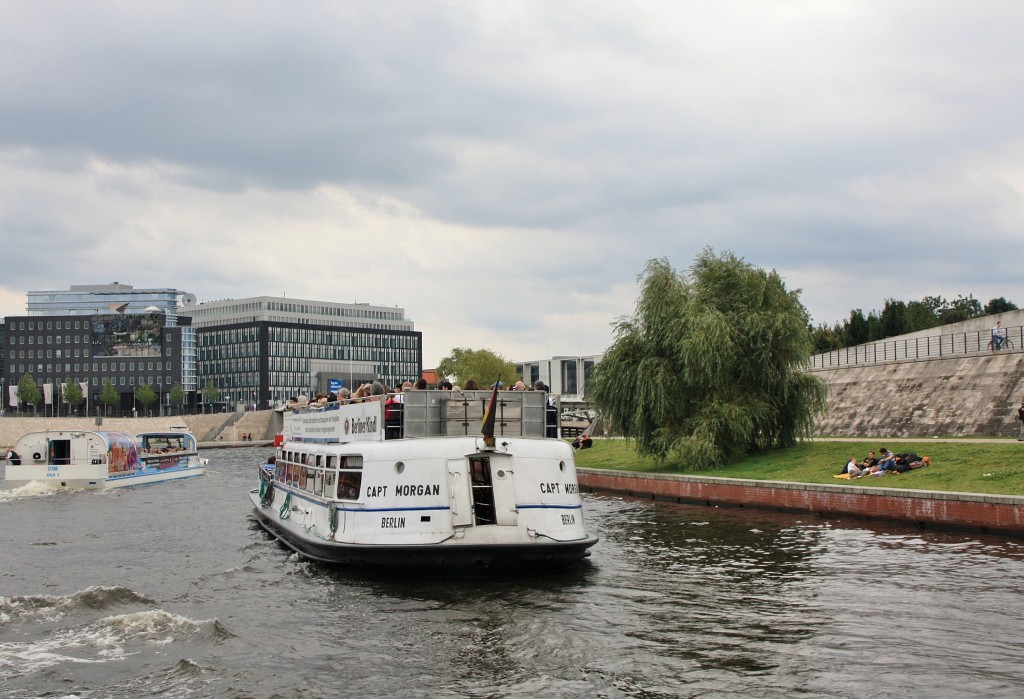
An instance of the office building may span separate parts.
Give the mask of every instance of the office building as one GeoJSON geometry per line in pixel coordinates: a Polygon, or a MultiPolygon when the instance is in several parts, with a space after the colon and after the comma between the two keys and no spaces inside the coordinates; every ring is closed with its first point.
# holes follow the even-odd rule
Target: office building
{"type": "Polygon", "coordinates": [[[68,291],[31,291],[27,293],[27,315],[6,317],[4,351],[4,384],[16,385],[27,373],[44,392],[43,411],[57,413],[67,410],[60,402],[60,386],[68,380],[84,386],[85,407],[90,413],[111,412],[122,416],[147,409],[136,401],[136,391],[148,384],[157,395],[157,401],[148,407],[148,413],[170,413],[172,388],[177,384],[185,394],[185,403],[193,404],[197,387],[195,335],[188,318],[178,318],[177,311],[180,304],[194,302],[194,296],[172,289],[135,289],[130,285],[115,283],[107,285],[72,286],[68,291]],[[118,401],[108,408],[99,401],[105,380],[110,381],[118,395],[118,401]]]}
{"type": "Polygon", "coordinates": [[[523,377],[524,382],[532,386],[539,380],[543,381],[548,387],[551,393],[558,394],[563,402],[581,402],[586,400],[587,387],[595,367],[604,355],[592,355],[590,356],[557,356],[550,359],[517,363],[517,369],[523,377]]]}
{"type": "Polygon", "coordinates": [[[290,397],[322,393],[377,380],[390,387],[419,377],[422,366],[422,334],[414,329],[413,321],[406,319],[402,308],[356,303],[351,304],[264,296],[208,302],[180,309],[180,316],[189,318],[196,333],[199,355],[200,393],[211,383],[220,405],[231,410],[242,406],[275,407],[284,404],[290,397]]]}

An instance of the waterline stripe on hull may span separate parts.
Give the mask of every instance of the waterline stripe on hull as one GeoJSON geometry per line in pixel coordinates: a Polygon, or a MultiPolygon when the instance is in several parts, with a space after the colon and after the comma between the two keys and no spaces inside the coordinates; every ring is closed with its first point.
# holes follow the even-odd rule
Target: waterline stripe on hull
{"type": "MultiPolygon", "coordinates": [[[[387,507],[360,507],[342,503],[333,503],[333,505],[338,511],[371,513],[390,512],[439,511],[449,511],[451,506],[387,507]]],[[[318,507],[331,508],[332,503],[311,498],[303,491],[296,491],[278,486],[282,492],[292,494],[293,498],[302,500],[318,507]]],[[[541,504],[521,505],[517,504],[515,509],[534,509],[569,510],[582,511],[582,504],[571,505],[541,504]]]]}

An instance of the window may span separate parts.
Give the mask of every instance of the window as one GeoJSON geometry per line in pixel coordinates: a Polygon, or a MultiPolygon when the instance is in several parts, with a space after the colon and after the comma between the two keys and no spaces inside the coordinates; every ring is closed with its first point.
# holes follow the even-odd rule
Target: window
{"type": "Polygon", "coordinates": [[[337,496],[341,499],[358,499],[360,494],[362,471],[362,456],[343,456],[337,487],[337,496]]]}

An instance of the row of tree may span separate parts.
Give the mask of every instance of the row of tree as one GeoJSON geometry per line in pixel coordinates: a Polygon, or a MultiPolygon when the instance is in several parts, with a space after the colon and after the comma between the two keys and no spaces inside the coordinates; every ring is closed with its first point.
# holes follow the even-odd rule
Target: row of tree
{"type": "Polygon", "coordinates": [[[906,302],[894,299],[887,299],[881,312],[873,310],[865,316],[861,309],[852,310],[847,320],[830,325],[823,323],[811,329],[812,345],[816,353],[858,345],[904,334],[964,321],[969,319],[1018,309],[1017,305],[1003,297],[992,299],[984,306],[970,294],[966,297],[959,295],[955,300],[949,301],[940,296],[925,296],[922,300],[906,302]]]}
{"type": "MultiPolygon", "coordinates": [[[[16,394],[20,403],[24,405],[31,405],[34,411],[43,397],[42,391],[33,378],[26,372],[18,383],[16,394]]],[[[62,385],[62,401],[68,404],[70,411],[77,412],[85,399],[80,384],[68,377],[62,385]]],[[[108,408],[115,406],[121,401],[121,395],[109,379],[104,379],[103,386],[97,398],[108,408]]],[[[148,384],[144,384],[135,391],[135,400],[143,405],[147,413],[152,403],[159,399],[159,394],[148,384]]],[[[186,395],[180,384],[176,382],[169,393],[169,401],[179,410],[185,399],[186,395]]]]}

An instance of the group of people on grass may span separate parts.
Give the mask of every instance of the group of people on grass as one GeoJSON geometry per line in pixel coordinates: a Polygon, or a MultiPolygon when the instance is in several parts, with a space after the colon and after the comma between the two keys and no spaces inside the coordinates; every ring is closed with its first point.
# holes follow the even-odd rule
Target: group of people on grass
{"type": "Polygon", "coordinates": [[[928,456],[921,457],[913,453],[907,453],[895,454],[884,447],[880,449],[881,456],[876,456],[875,451],[869,451],[868,455],[863,461],[859,461],[853,456],[843,468],[839,475],[852,479],[867,476],[883,476],[889,474],[896,475],[931,464],[928,456]]]}

